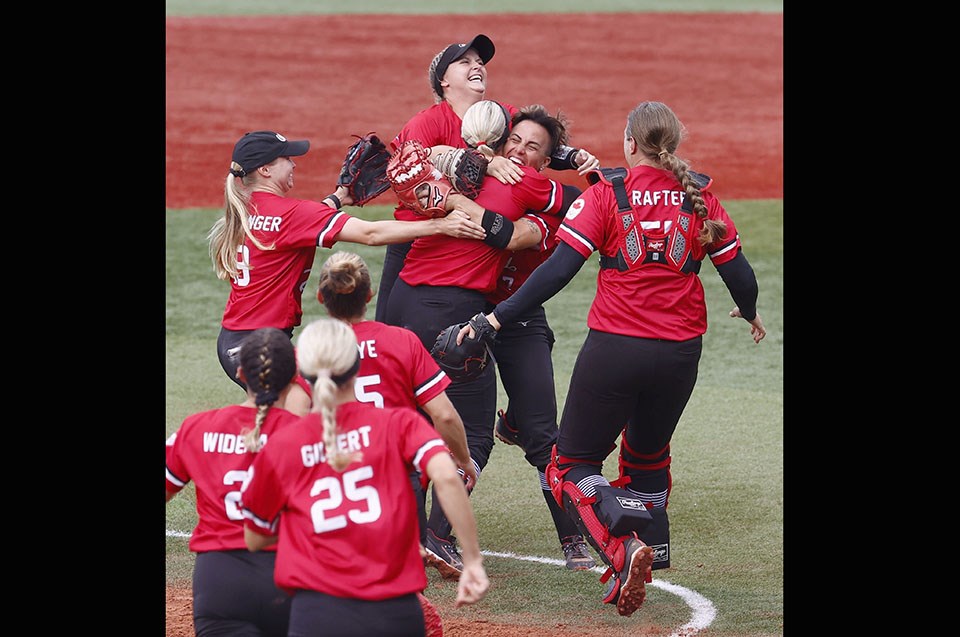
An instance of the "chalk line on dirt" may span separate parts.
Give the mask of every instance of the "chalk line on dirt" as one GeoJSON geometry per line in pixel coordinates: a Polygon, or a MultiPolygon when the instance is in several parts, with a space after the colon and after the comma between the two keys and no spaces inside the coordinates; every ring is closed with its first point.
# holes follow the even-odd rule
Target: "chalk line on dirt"
{"type": "MultiPolygon", "coordinates": [[[[716,617],[716,609],[712,602],[698,593],[684,587],[661,580],[655,579],[648,585],[661,589],[678,596],[690,607],[692,614],[691,620],[672,633],[667,637],[692,637],[697,632],[709,626],[716,617]]],[[[547,564],[565,567],[565,562],[557,559],[534,556],[523,556],[512,553],[505,553],[483,550],[482,555],[547,564]]],[[[176,537],[189,538],[192,534],[188,532],[166,530],[167,537],[176,537]]],[[[598,566],[590,570],[601,574],[607,569],[598,566]]]]}

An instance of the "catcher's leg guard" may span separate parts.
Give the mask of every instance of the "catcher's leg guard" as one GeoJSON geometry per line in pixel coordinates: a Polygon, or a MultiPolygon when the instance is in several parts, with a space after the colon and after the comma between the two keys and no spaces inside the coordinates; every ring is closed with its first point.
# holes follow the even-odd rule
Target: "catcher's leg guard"
{"type": "Polygon", "coordinates": [[[651,454],[641,454],[631,448],[624,435],[620,451],[619,464],[619,478],[612,484],[627,487],[633,496],[643,501],[651,517],[651,523],[644,529],[638,532],[639,538],[654,550],[653,570],[670,568],[669,520],[667,510],[669,496],[672,486],[670,444],[651,454]]]}
{"type": "MultiPolygon", "coordinates": [[[[615,580],[605,594],[603,603],[617,603],[623,582],[629,577],[628,548],[634,554],[637,550],[637,543],[642,544],[636,533],[648,525],[651,519],[642,502],[627,490],[606,485],[596,487],[594,496],[586,496],[577,484],[564,478],[573,466],[559,468],[559,458],[554,447],[553,457],[546,470],[547,479],[555,498],[562,504],[586,539],[609,567],[601,578],[601,582],[606,582],[614,575],[615,580]]],[[[645,581],[652,581],[647,571],[641,574],[645,581]]],[[[644,560],[649,559],[649,555],[644,554],[644,560]]],[[[647,570],[644,564],[641,570],[647,570]]]]}
{"type": "Polygon", "coordinates": [[[670,562],[669,521],[666,507],[648,507],[647,510],[653,520],[643,531],[638,533],[640,539],[654,550],[653,570],[670,568],[670,562]]]}

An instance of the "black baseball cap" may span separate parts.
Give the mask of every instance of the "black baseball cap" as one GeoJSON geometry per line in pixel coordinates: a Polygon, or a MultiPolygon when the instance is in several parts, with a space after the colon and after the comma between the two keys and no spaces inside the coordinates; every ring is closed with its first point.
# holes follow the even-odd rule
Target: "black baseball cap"
{"type": "Polygon", "coordinates": [[[310,144],[308,140],[289,141],[281,134],[271,131],[256,131],[246,133],[235,145],[232,156],[232,162],[238,165],[239,169],[232,166],[230,172],[240,178],[260,167],[268,164],[282,156],[300,156],[306,154],[310,144]]]}
{"type": "Polygon", "coordinates": [[[449,45],[440,56],[432,80],[432,85],[435,93],[441,97],[443,92],[440,83],[449,65],[464,55],[471,48],[475,49],[484,64],[488,63],[495,53],[495,47],[491,39],[485,35],[479,34],[467,43],[454,43],[449,45]]]}

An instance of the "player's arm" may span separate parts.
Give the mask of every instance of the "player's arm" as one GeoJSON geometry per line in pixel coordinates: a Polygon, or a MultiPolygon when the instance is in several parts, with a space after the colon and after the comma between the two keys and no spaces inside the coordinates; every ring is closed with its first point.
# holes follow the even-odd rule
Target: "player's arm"
{"type": "Polygon", "coordinates": [[[458,213],[466,215],[472,222],[477,223],[484,229],[485,235],[481,239],[487,244],[499,249],[515,250],[520,248],[510,247],[515,231],[515,225],[512,220],[494,211],[485,209],[474,201],[458,193],[452,192],[447,197],[445,205],[451,212],[447,215],[458,213]]]}
{"type": "Polygon", "coordinates": [[[715,266],[723,282],[727,288],[742,317],[749,321],[756,315],[756,303],[758,296],[758,283],[753,269],[742,252],[738,251],[737,255],[727,262],[715,266]]]}
{"type": "Polygon", "coordinates": [[[504,184],[517,184],[523,179],[523,172],[519,165],[503,156],[498,155],[489,160],[486,170],[486,175],[494,177],[504,184]]]}
{"type": "Polygon", "coordinates": [[[475,516],[466,490],[457,472],[452,458],[446,454],[437,453],[430,458],[426,467],[426,472],[431,481],[443,510],[452,525],[459,543],[463,564],[463,572],[459,578],[456,606],[477,602],[485,596],[489,586],[489,581],[483,565],[483,558],[480,552],[475,516]]]}
{"type": "Polygon", "coordinates": [[[757,345],[765,337],[766,331],[756,308],[756,303],[758,296],[758,285],[754,270],[742,252],[738,251],[737,255],[729,261],[715,266],[736,305],[729,315],[734,318],[742,318],[751,324],[751,334],[757,345]]]}
{"type": "Polygon", "coordinates": [[[427,148],[429,154],[429,158],[435,165],[439,156],[445,153],[456,149],[455,147],[448,145],[441,144],[433,146],[427,148]]]}
{"type": "Polygon", "coordinates": [[[450,450],[458,466],[464,473],[465,483],[468,490],[472,490],[476,483],[478,478],[477,472],[469,451],[463,422],[455,407],[445,392],[442,392],[422,406],[423,410],[429,417],[434,427],[450,450]]]}
{"type": "Polygon", "coordinates": [[[521,250],[525,249],[538,248],[544,236],[543,230],[530,215],[526,215],[519,220],[514,225],[514,230],[509,243],[506,249],[513,251],[521,250]]]}
{"type": "Polygon", "coordinates": [[[275,544],[278,540],[278,535],[264,535],[250,528],[245,526],[244,531],[244,539],[249,551],[256,552],[275,544]]]}
{"type": "Polygon", "coordinates": [[[600,164],[599,159],[591,153],[585,149],[562,145],[557,147],[549,158],[548,167],[555,170],[577,170],[579,175],[584,175],[588,172],[599,168],[600,164]]]}
{"type": "Polygon", "coordinates": [[[487,235],[481,225],[473,222],[467,214],[453,212],[442,218],[407,221],[386,220],[378,221],[369,221],[350,216],[337,236],[337,241],[346,241],[371,246],[376,246],[408,242],[420,237],[441,234],[457,238],[477,239],[482,240],[487,235]]]}

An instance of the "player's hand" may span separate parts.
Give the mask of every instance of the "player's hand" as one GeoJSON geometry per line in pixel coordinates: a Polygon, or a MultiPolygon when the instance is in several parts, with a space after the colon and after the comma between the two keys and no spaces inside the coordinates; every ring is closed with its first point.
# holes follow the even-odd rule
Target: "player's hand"
{"type": "Polygon", "coordinates": [[[441,233],[455,238],[476,239],[482,240],[486,237],[486,232],[480,224],[473,221],[467,213],[459,210],[453,210],[444,217],[435,220],[441,233]]]}
{"type": "Polygon", "coordinates": [[[489,163],[486,169],[486,174],[494,177],[504,184],[515,184],[520,182],[523,176],[523,172],[519,165],[504,157],[500,156],[495,156],[489,163]]]}
{"type": "Polygon", "coordinates": [[[600,165],[600,162],[598,158],[584,149],[580,149],[575,159],[578,166],[577,171],[579,175],[583,175],[592,170],[599,169],[600,165]]]}
{"type": "Polygon", "coordinates": [[[464,463],[459,462],[455,457],[454,460],[458,468],[458,472],[464,480],[464,483],[468,493],[472,491],[478,480],[478,475],[474,464],[472,458],[470,458],[464,463]]]}
{"type": "Polygon", "coordinates": [[[459,577],[457,595],[455,603],[455,607],[459,608],[464,605],[473,604],[483,599],[489,587],[489,580],[481,561],[469,564],[464,563],[463,571],[459,577]]]}
{"type": "Polygon", "coordinates": [[[354,205],[354,200],[349,190],[346,186],[338,185],[334,193],[338,198],[342,205],[354,205]]]}
{"type": "MultiPolygon", "coordinates": [[[[458,345],[462,344],[464,338],[476,338],[477,332],[469,321],[458,333],[456,341],[458,345]]],[[[501,330],[501,325],[494,315],[491,313],[486,315],[486,318],[490,325],[497,331],[501,330]]]]}
{"type": "MultiPolygon", "coordinates": [[[[749,322],[751,326],[751,335],[757,345],[766,335],[766,331],[764,327],[759,313],[757,313],[754,319],[749,322]]],[[[738,307],[734,307],[729,313],[729,316],[735,318],[743,318],[738,307]]]]}

